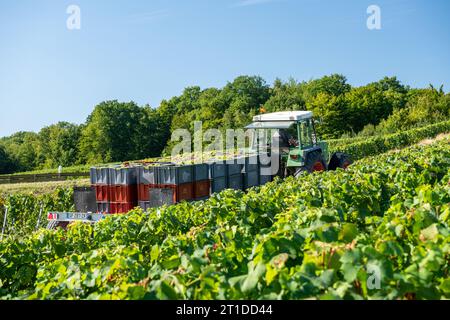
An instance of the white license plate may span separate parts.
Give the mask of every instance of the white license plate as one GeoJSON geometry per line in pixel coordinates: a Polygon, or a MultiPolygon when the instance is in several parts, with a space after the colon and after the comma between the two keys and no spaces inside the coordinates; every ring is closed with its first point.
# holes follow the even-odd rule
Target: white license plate
{"type": "Polygon", "coordinates": [[[89,215],[88,214],[80,213],[69,213],[68,215],[68,219],[70,219],[83,220],[88,219],[89,215]]]}

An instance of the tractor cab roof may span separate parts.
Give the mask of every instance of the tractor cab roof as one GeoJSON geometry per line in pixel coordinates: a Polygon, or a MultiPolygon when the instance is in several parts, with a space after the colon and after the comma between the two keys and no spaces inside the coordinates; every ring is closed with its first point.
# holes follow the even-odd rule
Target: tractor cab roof
{"type": "Polygon", "coordinates": [[[311,119],[314,114],[310,111],[286,111],[282,112],[277,112],[258,115],[253,117],[254,122],[245,127],[247,129],[285,129],[289,127],[296,122],[303,120],[311,119]]]}
{"type": "Polygon", "coordinates": [[[286,111],[282,112],[277,112],[258,115],[253,117],[253,121],[297,121],[304,120],[312,118],[313,114],[311,111],[286,111]]]}

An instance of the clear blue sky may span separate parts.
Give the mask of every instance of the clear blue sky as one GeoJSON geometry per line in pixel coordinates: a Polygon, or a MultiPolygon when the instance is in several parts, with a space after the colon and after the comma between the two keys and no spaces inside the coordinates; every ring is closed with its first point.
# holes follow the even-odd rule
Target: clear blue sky
{"type": "Polygon", "coordinates": [[[305,80],[333,73],[343,73],[352,85],[361,85],[395,74],[403,83],[416,87],[444,84],[446,92],[450,87],[450,1],[440,0],[194,0],[0,0],[0,136],[23,130],[37,131],[44,126],[61,121],[82,123],[97,103],[106,100],[134,101],[141,105],[148,103],[155,108],[162,99],[179,95],[185,86],[198,85],[204,88],[212,86],[221,87],[239,75],[260,75],[271,84],[275,78],[305,80]],[[375,3],[381,8],[382,30],[371,31],[366,27],[367,7],[375,3]],[[66,26],[67,6],[77,4],[81,10],[81,30],[69,31],[66,26]]]}

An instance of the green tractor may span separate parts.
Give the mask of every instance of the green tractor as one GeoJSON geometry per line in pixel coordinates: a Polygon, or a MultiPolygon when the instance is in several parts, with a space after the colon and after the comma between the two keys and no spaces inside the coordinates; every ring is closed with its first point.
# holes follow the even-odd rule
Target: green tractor
{"type": "Polygon", "coordinates": [[[277,175],[285,177],[293,175],[297,177],[303,172],[309,172],[331,170],[335,170],[338,168],[346,169],[351,163],[351,157],[345,153],[337,152],[330,156],[327,142],[319,140],[316,133],[312,111],[287,111],[285,112],[279,112],[263,114],[253,117],[253,123],[245,127],[248,129],[254,129],[257,134],[253,134],[252,149],[259,152],[263,150],[271,153],[275,152],[279,157],[279,168],[277,175]]]}

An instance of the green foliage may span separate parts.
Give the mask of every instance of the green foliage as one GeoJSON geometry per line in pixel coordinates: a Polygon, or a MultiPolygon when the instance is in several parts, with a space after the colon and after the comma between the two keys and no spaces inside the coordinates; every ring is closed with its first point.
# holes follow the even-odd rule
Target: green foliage
{"type": "MultiPolygon", "coordinates": [[[[0,144],[3,145],[10,158],[14,161],[15,167],[17,171],[27,171],[39,167],[40,164],[44,162],[44,157],[41,152],[39,142],[39,138],[38,134],[31,132],[18,132],[9,137],[1,138],[0,140],[0,144]]],[[[1,174],[6,172],[0,172],[1,174]]]]}
{"type": "Polygon", "coordinates": [[[303,92],[303,86],[299,85],[294,79],[290,79],[285,83],[280,80],[281,79],[276,79],[273,86],[271,90],[271,96],[268,101],[263,105],[267,112],[271,112],[291,110],[306,110],[306,105],[305,100],[303,92]]]}
{"type": "Polygon", "coordinates": [[[79,143],[81,155],[84,161],[90,163],[96,163],[122,161],[159,155],[162,149],[160,145],[158,130],[158,122],[157,113],[148,106],[141,108],[132,102],[128,103],[120,103],[116,101],[107,101],[98,105],[88,119],[79,143]]]}
{"type": "Polygon", "coordinates": [[[151,210],[145,213],[137,209],[126,215],[112,216],[94,225],[77,223],[70,226],[67,232],[42,230],[27,237],[8,239],[0,243],[0,294],[5,299],[276,299],[449,299],[449,279],[450,156],[449,139],[431,145],[409,148],[398,153],[382,155],[357,162],[347,170],[302,175],[300,179],[291,178],[275,181],[247,192],[226,190],[203,202],[185,203],[151,210]],[[378,271],[380,287],[372,287],[374,270],[378,271]]]}
{"type": "Polygon", "coordinates": [[[15,169],[15,165],[9,154],[5,151],[5,148],[0,145],[0,172],[6,173],[10,173],[14,171],[15,169]]]}
{"type": "Polygon", "coordinates": [[[252,120],[252,116],[258,114],[261,106],[269,99],[270,95],[269,87],[261,77],[253,77],[241,76],[225,86],[222,91],[222,95],[228,107],[224,114],[224,126],[227,128],[242,128],[252,120]]]}
{"type": "Polygon", "coordinates": [[[394,109],[402,109],[405,105],[409,88],[405,87],[394,77],[390,78],[386,77],[379,81],[365,86],[352,88],[347,82],[346,78],[341,75],[336,74],[307,82],[298,83],[292,79],[285,83],[279,80],[275,81],[271,96],[265,105],[266,111],[293,110],[312,110],[319,121],[317,128],[322,138],[337,138],[347,133],[357,134],[366,126],[373,126],[389,116],[394,109]]]}
{"type": "Polygon", "coordinates": [[[21,193],[4,195],[0,195],[0,220],[3,226],[4,221],[5,209],[7,207],[6,235],[11,235],[15,237],[19,237],[27,235],[33,232],[37,228],[41,228],[47,226],[47,213],[50,211],[67,211],[74,210],[73,197],[73,188],[58,188],[51,193],[41,194],[37,196],[31,193],[27,194],[21,193]],[[39,219],[39,214],[42,217],[39,219]]]}
{"type": "Polygon", "coordinates": [[[349,112],[347,108],[344,96],[336,96],[324,93],[319,93],[312,101],[308,103],[308,109],[312,110],[319,122],[316,127],[321,137],[325,138],[336,137],[345,132],[350,130],[351,126],[349,112]]]}
{"type": "Polygon", "coordinates": [[[60,165],[64,167],[73,165],[79,157],[78,142],[80,138],[80,133],[81,129],[79,126],[65,122],[61,122],[44,128],[40,131],[39,135],[41,151],[45,156],[46,159],[43,167],[57,167],[60,165]]]}
{"type": "Polygon", "coordinates": [[[379,123],[381,119],[386,119],[392,112],[394,105],[393,101],[390,101],[384,91],[380,90],[378,85],[370,85],[362,87],[355,88],[345,95],[346,104],[349,111],[348,116],[348,122],[351,124],[349,129],[353,132],[360,132],[366,124],[370,124],[374,125],[379,123]]]}
{"type": "Polygon", "coordinates": [[[318,122],[316,127],[320,138],[325,139],[360,136],[369,137],[390,134],[446,120],[450,117],[450,94],[445,94],[443,88],[411,89],[403,85],[394,77],[387,77],[362,87],[352,87],[343,75],[333,74],[317,79],[300,82],[290,79],[286,82],[277,79],[271,87],[260,76],[240,76],[228,83],[222,88],[201,88],[197,86],[187,87],[180,95],[161,102],[158,108],[141,107],[132,102],[105,101],[96,106],[83,125],[76,125],[62,122],[45,128],[38,133],[22,132],[0,139],[0,143],[12,163],[5,166],[0,151],[0,173],[50,169],[56,170],[58,165],[67,166],[134,160],[170,154],[172,148],[176,142],[171,142],[171,133],[176,129],[182,128],[193,132],[194,121],[202,121],[204,130],[216,128],[222,131],[231,128],[241,128],[248,124],[257,113],[287,110],[312,110],[318,122]]]}
{"type": "MultiPolygon", "coordinates": [[[[29,171],[35,169],[40,169],[49,167],[56,168],[60,165],[65,166],[71,166],[77,163],[79,157],[78,146],[80,134],[80,126],[65,122],[61,122],[44,128],[38,133],[26,132],[20,132],[8,137],[0,139],[0,145],[3,145],[13,163],[14,172],[29,171]]],[[[10,173],[7,171],[0,169],[0,173],[10,173]]]]}
{"type": "Polygon", "coordinates": [[[188,129],[192,134],[194,131],[194,121],[202,121],[203,130],[214,128],[221,130],[232,128],[242,128],[252,120],[252,116],[258,113],[260,108],[268,99],[270,95],[270,88],[261,77],[240,76],[221,89],[211,88],[202,90],[198,87],[190,87],[185,89],[181,96],[175,97],[168,101],[164,101],[161,105],[165,114],[164,119],[167,119],[169,125],[167,130],[164,135],[167,143],[164,153],[167,156],[175,143],[170,143],[170,132],[179,129],[188,129]]]}
{"type": "Polygon", "coordinates": [[[390,116],[381,122],[378,126],[370,127],[366,127],[358,134],[362,136],[367,136],[394,133],[400,131],[422,126],[433,123],[444,121],[450,118],[450,94],[445,95],[442,91],[437,91],[434,89],[425,89],[417,90],[418,89],[409,91],[406,105],[402,108],[395,108],[390,116]]]}
{"type": "Polygon", "coordinates": [[[25,183],[0,184],[0,198],[12,194],[24,194],[28,195],[31,194],[36,196],[39,195],[52,193],[58,189],[64,189],[78,187],[90,187],[90,178],[84,179],[75,179],[60,181],[35,182],[25,183]]]}
{"type": "Polygon", "coordinates": [[[391,150],[406,147],[428,138],[432,138],[441,133],[446,133],[450,132],[450,120],[414,129],[399,132],[394,134],[377,136],[366,138],[356,139],[354,143],[352,139],[347,139],[332,141],[330,143],[330,152],[332,153],[336,151],[344,152],[352,156],[354,160],[363,158],[369,156],[377,155],[391,150]]]}

